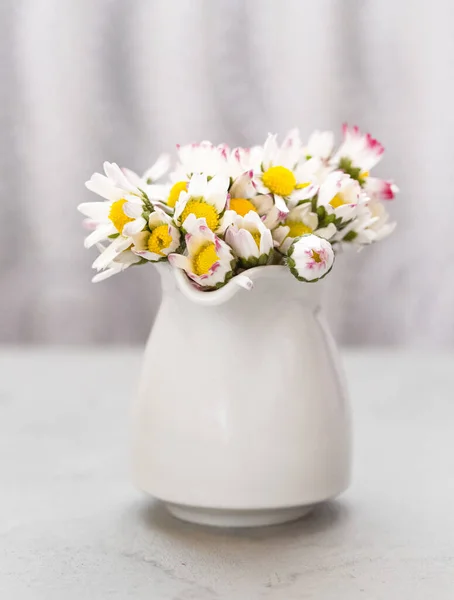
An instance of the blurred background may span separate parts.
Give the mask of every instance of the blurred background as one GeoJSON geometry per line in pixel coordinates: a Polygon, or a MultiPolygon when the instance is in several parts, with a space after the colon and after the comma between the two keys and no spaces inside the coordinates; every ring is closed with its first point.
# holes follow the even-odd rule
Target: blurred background
{"type": "Polygon", "coordinates": [[[341,256],[327,284],[326,304],[330,322],[339,340],[345,344],[394,345],[442,347],[454,344],[454,252],[451,228],[454,221],[454,76],[453,0],[412,1],[372,0],[19,0],[0,0],[0,342],[49,344],[132,343],[144,341],[159,302],[159,282],[153,267],[134,269],[98,285],[90,284],[93,255],[83,248],[82,218],[75,208],[81,202],[96,199],[83,184],[107,159],[141,172],[163,151],[174,149],[174,144],[206,139],[238,146],[262,142],[268,132],[284,132],[297,125],[306,137],[314,128],[340,130],[342,122],[356,123],[379,139],[387,151],[375,174],[395,180],[402,192],[389,208],[399,227],[391,238],[365,251],[341,256]]]}

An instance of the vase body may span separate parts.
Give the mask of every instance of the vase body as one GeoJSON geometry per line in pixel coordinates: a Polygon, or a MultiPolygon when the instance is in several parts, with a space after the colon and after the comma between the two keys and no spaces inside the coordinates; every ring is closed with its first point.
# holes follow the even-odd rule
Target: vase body
{"type": "Polygon", "coordinates": [[[230,289],[203,293],[177,284],[174,274],[164,267],[161,274],[163,292],[161,305],[146,348],[138,398],[133,411],[133,459],[134,479],[139,487],[166,503],[171,512],[182,519],[217,525],[258,525],[275,523],[299,517],[317,503],[335,497],[349,485],[351,439],[349,406],[335,344],[325,324],[319,303],[320,284],[301,284],[283,267],[263,267],[251,270],[254,286],[251,292],[229,283],[230,289]],[[206,305],[197,303],[199,296],[188,298],[194,293],[216,301],[206,305]]]}

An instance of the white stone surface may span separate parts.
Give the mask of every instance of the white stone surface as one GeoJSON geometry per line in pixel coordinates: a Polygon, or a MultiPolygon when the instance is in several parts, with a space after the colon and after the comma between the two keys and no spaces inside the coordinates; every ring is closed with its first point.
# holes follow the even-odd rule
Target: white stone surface
{"type": "Polygon", "coordinates": [[[326,600],[449,600],[454,594],[454,359],[453,355],[418,355],[362,352],[346,354],[346,364],[352,396],[356,434],[354,484],[337,502],[319,507],[312,516],[295,523],[258,530],[236,531],[211,530],[178,522],[131,487],[128,477],[128,405],[138,378],[140,351],[38,350],[3,350],[0,354],[0,594],[1,600],[256,600],[300,600],[311,597],[326,600]]]}

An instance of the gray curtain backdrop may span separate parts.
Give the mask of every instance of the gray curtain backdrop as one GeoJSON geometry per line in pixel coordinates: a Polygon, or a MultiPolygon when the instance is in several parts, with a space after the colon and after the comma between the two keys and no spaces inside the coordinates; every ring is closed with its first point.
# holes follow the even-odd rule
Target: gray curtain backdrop
{"type": "Polygon", "coordinates": [[[79,202],[95,199],[82,184],[107,159],[141,172],[160,152],[181,143],[202,139],[246,145],[263,140],[268,131],[283,133],[297,124],[306,136],[314,127],[339,129],[343,120],[358,124],[376,135],[388,150],[377,174],[395,178],[402,192],[390,208],[399,226],[392,238],[357,255],[342,256],[327,286],[326,303],[333,329],[343,343],[451,346],[454,340],[454,252],[452,243],[454,156],[452,137],[454,133],[454,5],[452,1],[334,0],[4,0],[0,2],[1,109],[0,114],[0,283],[0,342],[95,343],[144,341],[159,301],[159,282],[153,268],[133,269],[98,286],[90,284],[92,253],[83,250],[81,219],[75,208],[79,202]]]}

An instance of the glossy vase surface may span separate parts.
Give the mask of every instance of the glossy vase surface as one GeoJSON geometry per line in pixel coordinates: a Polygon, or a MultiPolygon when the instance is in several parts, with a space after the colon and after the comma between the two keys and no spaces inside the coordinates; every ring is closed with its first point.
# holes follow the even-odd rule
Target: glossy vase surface
{"type": "Polygon", "coordinates": [[[350,483],[351,435],[349,406],[337,350],[320,308],[321,284],[299,283],[284,266],[259,267],[246,272],[254,284],[249,292],[234,280],[215,292],[201,292],[194,288],[182,273],[161,265],[162,301],[146,347],[139,392],[133,413],[133,459],[134,479],[138,486],[163,502],[174,515],[185,520],[220,526],[251,526],[277,523],[301,517],[316,504],[339,495],[350,483]]]}

